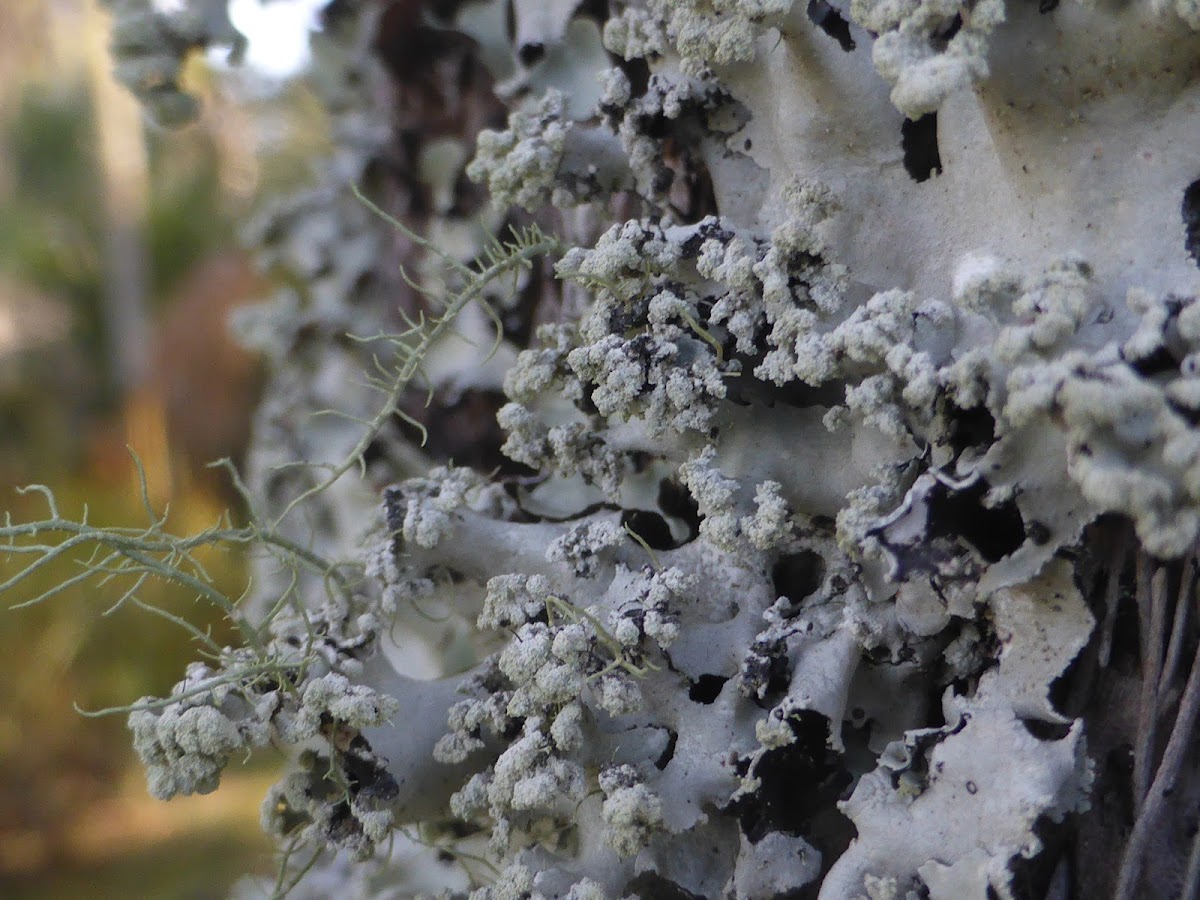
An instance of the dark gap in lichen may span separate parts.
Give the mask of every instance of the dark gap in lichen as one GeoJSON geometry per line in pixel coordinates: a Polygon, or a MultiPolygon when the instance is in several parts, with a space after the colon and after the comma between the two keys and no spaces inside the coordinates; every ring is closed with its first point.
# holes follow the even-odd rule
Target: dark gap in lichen
{"type": "Polygon", "coordinates": [[[763,709],[772,709],[786,693],[791,681],[792,662],[787,650],[785,639],[765,640],[760,638],[755,641],[743,660],[740,673],[743,690],[749,690],[756,705],[763,709]]]}
{"type": "Polygon", "coordinates": [[[519,522],[546,522],[561,523],[574,521],[591,516],[602,511],[616,512],[621,508],[615,504],[603,501],[593,503],[561,516],[553,516],[543,513],[534,513],[520,506],[526,498],[526,489],[540,483],[537,479],[522,476],[501,481],[507,495],[516,501],[520,509],[518,514],[506,517],[506,521],[519,522]]]}
{"type": "Polygon", "coordinates": [[[322,30],[335,30],[356,11],[356,4],[350,0],[333,0],[320,11],[318,16],[322,30]]]}
{"type": "Polygon", "coordinates": [[[668,738],[667,743],[659,757],[655,762],[655,767],[662,772],[673,759],[678,739],[678,733],[672,729],[668,729],[668,738]]]}
{"type": "MultiPolygon", "coordinates": [[[[843,403],[846,386],[844,382],[834,380],[817,387],[795,381],[781,387],[770,385],[751,379],[732,379],[726,390],[740,397],[772,407],[783,405],[796,408],[831,407],[843,403]]],[[[734,355],[743,364],[743,371],[752,371],[762,362],[766,355],[764,351],[752,357],[741,354],[734,355]]]]}
{"type": "Polygon", "coordinates": [[[627,459],[632,469],[633,473],[639,475],[647,471],[652,464],[659,458],[648,451],[640,450],[633,450],[628,454],[627,459]]]}
{"type": "Polygon", "coordinates": [[[636,99],[645,95],[649,87],[651,72],[647,58],[637,57],[631,60],[619,60],[618,65],[630,80],[631,94],[631,99],[636,99]]]}
{"type": "Polygon", "coordinates": [[[881,665],[896,666],[905,664],[916,658],[916,652],[913,646],[905,643],[894,649],[884,643],[880,645],[866,649],[863,654],[864,660],[873,665],[881,665]]]}
{"type": "Polygon", "coordinates": [[[602,26],[607,22],[610,14],[608,0],[583,0],[576,8],[574,15],[590,17],[602,26]]]}
{"type": "MultiPolygon", "coordinates": [[[[372,49],[379,59],[396,80],[404,84],[432,88],[442,68],[435,64],[456,52],[466,58],[474,42],[463,34],[442,28],[430,27],[423,19],[424,11],[419,4],[396,2],[387,5],[380,16],[372,49]]],[[[465,65],[478,65],[474,61],[464,60],[465,65]]],[[[326,17],[326,28],[330,31],[330,22],[326,17]]]]}
{"type": "Polygon", "coordinates": [[[1038,546],[1044,546],[1052,540],[1053,534],[1049,526],[1039,521],[1031,520],[1026,525],[1026,531],[1028,539],[1038,546]]]}
{"type": "Polygon", "coordinates": [[[378,437],[369,443],[363,452],[362,457],[363,462],[366,468],[371,468],[374,463],[387,458],[387,448],[385,442],[378,437]]]}
{"type": "Polygon", "coordinates": [[[652,550],[667,550],[676,548],[676,543],[668,524],[661,514],[655,511],[635,509],[636,510],[624,510],[621,515],[621,525],[643,540],[652,550]]]}
{"type": "Polygon", "coordinates": [[[819,895],[820,885],[821,879],[817,878],[811,883],[796,889],[776,894],[770,900],[816,900],[819,895]]]}
{"type": "Polygon", "coordinates": [[[687,528],[687,537],[680,544],[685,544],[695,539],[699,533],[701,519],[696,501],[685,487],[673,479],[665,478],[659,481],[657,504],[662,513],[679,521],[687,528]]]}
{"type": "Polygon", "coordinates": [[[462,839],[480,833],[481,829],[478,824],[465,822],[460,820],[451,820],[446,822],[441,826],[449,835],[458,839],[462,839]]]}
{"type": "Polygon", "coordinates": [[[995,419],[987,408],[982,405],[966,409],[960,408],[951,401],[947,401],[944,415],[949,424],[947,442],[954,453],[955,460],[968,448],[990,446],[995,440],[995,419]]]}
{"type": "Polygon", "coordinates": [[[468,580],[466,575],[458,569],[444,565],[436,564],[427,569],[427,575],[431,578],[449,585],[459,585],[464,584],[468,580]]]}
{"type": "Polygon", "coordinates": [[[810,0],[806,10],[809,20],[826,34],[837,42],[843,51],[850,52],[856,48],[856,44],[851,35],[848,21],[839,11],[823,0],[810,0]]]}
{"type": "Polygon", "coordinates": [[[684,259],[693,260],[699,258],[701,246],[708,240],[716,240],[724,243],[734,238],[734,233],[725,228],[721,227],[719,220],[715,220],[699,223],[692,235],[688,237],[679,245],[681,254],[684,259]]]}
{"type": "MultiPolygon", "coordinates": [[[[957,697],[974,697],[980,677],[999,666],[1000,641],[993,629],[984,628],[977,639],[977,654],[981,661],[977,669],[969,673],[946,679],[945,675],[931,684],[928,695],[929,709],[928,723],[922,727],[943,727],[947,725],[944,715],[942,700],[944,689],[938,687],[938,681],[944,681],[944,686],[950,688],[957,697]]],[[[956,637],[971,623],[956,621],[941,634],[943,639],[952,634],[956,637]],[[950,631],[956,624],[959,626],[957,632],[950,631]]]]}
{"type": "MultiPolygon", "coordinates": [[[[559,308],[561,303],[561,285],[554,276],[552,266],[546,259],[531,263],[530,276],[518,293],[499,309],[504,338],[520,348],[528,348],[533,341],[534,329],[540,318],[559,308]]],[[[519,213],[508,216],[499,231],[506,234],[516,232],[533,224],[532,217],[519,213]]],[[[478,198],[473,198],[472,210],[479,207],[478,198]]]]}
{"type": "Polygon", "coordinates": [[[518,49],[517,55],[520,62],[526,68],[531,68],[544,57],[546,50],[545,44],[539,42],[530,42],[522,44],[518,49]]]}
{"type": "MultiPolygon", "coordinates": [[[[662,113],[645,114],[638,119],[639,129],[644,135],[656,140],[665,141],[672,136],[673,131],[676,126],[675,122],[662,113]]],[[[664,148],[664,156],[666,153],[668,148],[664,148]]]]}
{"type": "Polygon", "coordinates": [[[819,589],[824,581],[825,573],[825,564],[823,559],[817,552],[806,549],[780,557],[772,569],[772,582],[776,597],[783,596],[795,604],[819,589]]]}
{"type": "Polygon", "coordinates": [[[1179,370],[1179,361],[1167,346],[1159,346],[1145,356],[1135,359],[1126,359],[1132,369],[1142,376],[1148,378],[1162,374],[1177,374],[1179,370]]]}
{"type": "Polygon", "coordinates": [[[350,790],[353,796],[385,803],[399,795],[399,787],[393,776],[376,761],[353,753],[346,753],[341,756],[350,790]]]}
{"type": "Polygon", "coordinates": [[[1059,741],[1066,737],[1071,727],[1070,723],[1057,723],[1031,718],[1022,718],[1019,720],[1029,734],[1041,741],[1059,741]]]}
{"type": "MultiPolygon", "coordinates": [[[[586,416],[598,415],[599,411],[595,403],[593,396],[597,386],[589,384],[583,384],[583,389],[580,396],[573,401],[577,409],[586,416]]],[[[615,328],[610,328],[615,333],[621,333],[615,328]]]]}
{"type": "Polygon", "coordinates": [[[718,214],[719,210],[712,178],[707,166],[697,158],[692,158],[691,165],[684,168],[688,199],[687,208],[681,209],[677,204],[672,204],[672,208],[677,212],[681,224],[689,225],[695,224],[704,219],[718,214]]]}
{"type": "MultiPolygon", "coordinates": [[[[686,890],[674,882],[655,872],[643,872],[628,882],[620,894],[639,897],[652,898],[656,900],[707,900],[686,890]]],[[[704,852],[699,847],[696,852],[704,852]]]]}
{"type": "Polygon", "coordinates": [[[1064,817],[1060,822],[1053,822],[1047,815],[1041,814],[1030,829],[1041,848],[1030,857],[1017,853],[1009,860],[1008,868],[1012,877],[1010,886],[1015,900],[1043,900],[1050,897],[1070,897],[1075,895],[1069,890],[1061,894],[1051,891],[1052,881],[1068,847],[1076,826],[1073,817],[1064,817]]]}
{"type": "Polygon", "coordinates": [[[1090,678],[1090,673],[1094,673],[1096,646],[1099,639],[1100,628],[1093,628],[1091,640],[1071,661],[1061,674],[1051,682],[1047,693],[1051,704],[1055,710],[1064,716],[1074,718],[1081,713],[1080,702],[1076,695],[1080,693],[1081,679],[1090,678]]]}
{"type": "Polygon", "coordinates": [[[1024,522],[1016,503],[1011,500],[988,507],[983,502],[990,487],[984,479],[978,479],[973,485],[961,490],[953,490],[942,484],[930,493],[928,538],[932,540],[938,537],[960,537],[976,549],[987,562],[994,563],[1018,549],[1025,540],[1024,522]]]}
{"type": "Polygon", "coordinates": [[[836,803],[854,778],[842,767],[840,755],[829,747],[829,720],[823,715],[813,710],[803,710],[788,719],[796,740],[790,745],[769,751],[762,756],[753,774],[761,780],[760,789],[738,801],[735,809],[743,833],[753,844],[772,831],[802,836],[821,852],[823,860],[837,860],[853,838],[853,826],[837,809],[836,803]]]}
{"type": "Polygon", "coordinates": [[[505,31],[507,39],[510,44],[515,43],[517,26],[516,19],[515,4],[513,0],[509,0],[504,4],[505,20],[505,31]]]}
{"type": "MultiPolygon", "coordinates": [[[[501,739],[507,742],[515,741],[521,734],[523,730],[525,721],[525,717],[518,717],[511,720],[499,735],[501,739]]],[[[535,616],[530,621],[537,622],[540,618],[535,616]]],[[[544,617],[544,611],[541,615],[544,617]]]]}
{"type": "Polygon", "coordinates": [[[930,37],[930,43],[933,49],[940,53],[946,50],[950,42],[960,30],[963,23],[962,15],[957,13],[939,28],[934,30],[930,37]]]}
{"type": "Polygon", "coordinates": [[[1184,192],[1182,204],[1182,215],[1185,228],[1185,248],[1195,263],[1200,267],[1200,178],[1188,185],[1184,192]]]}
{"type": "Polygon", "coordinates": [[[349,804],[343,802],[335,805],[332,812],[329,816],[326,831],[327,840],[336,846],[343,847],[362,842],[362,826],[352,815],[349,804]]]}
{"type": "Polygon", "coordinates": [[[901,144],[905,170],[918,183],[928,180],[933,174],[943,172],[937,140],[937,113],[928,113],[915,120],[905,119],[901,126],[901,144]]]}
{"type": "Polygon", "coordinates": [[[1136,577],[1135,566],[1129,565],[1121,574],[1117,603],[1116,617],[1114,622],[1110,660],[1110,667],[1123,675],[1139,677],[1141,661],[1141,651],[1139,641],[1139,631],[1141,627],[1136,602],[1136,577]]]}
{"type": "Polygon", "coordinates": [[[469,0],[426,0],[425,7],[429,14],[437,20],[450,25],[459,9],[466,4],[469,0]]]}
{"type": "Polygon", "coordinates": [[[1169,397],[1165,400],[1169,408],[1187,422],[1192,427],[1200,425],[1200,408],[1192,408],[1184,405],[1173,398],[1169,397]]]}
{"type": "MultiPolygon", "coordinates": [[[[496,473],[503,476],[530,476],[536,473],[527,466],[514,461],[500,451],[506,436],[496,420],[496,413],[508,400],[499,390],[468,389],[454,396],[444,391],[437,392],[433,403],[426,405],[425,393],[414,391],[403,401],[402,412],[425,423],[428,433],[424,448],[427,455],[437,462],[469,467],[481,473],[496,473]]],[[[397,415],[394,419],[398,429],[411,434],[414,428],[397,415]]]]}
{"type": "Polygon", "coordinates": [[[1039,13],[1044,14],[1051,12],[1059,6],[1059,0],[1039,0],[1038,9],[1039,13]]]}
{"type": "Polygon", "coordinates": [[[771,708],[782,698],[790,686],[792,673],[792,662],[787,652],[781,652],[772,658],[768,673],[768,677],[764,694],[765,708],[771,708]]]}
{"type": "Polygon", "coordinates": [[[705,674],[690,682],[688,696],[691,701],[702,704],[712,704],[718,697],[729,677],[713,674],[705,674]]]}
{"type": "Polygon", "coordinates": [[[1126,742],[1113,747],[1104,757],[1103,764],[1098,766],[1092,794],[1095,814],[1105,816],[1129,829],[1135,820],[1135,808],[1133,796],[1133,782],[1134,756],[1132,746],[1126,742]]]}
{"type": "MultiPolygon", "coordinates": [[[[878,754],[873,751],[870,746],[873,724],[873,720],[869,719],[862,708],[856,707],[850,714],[849,718],[843,721],[841,735],[844,748],[843,765],[856,781],[859,776],[875,769],[878,763],[878,754]]],[[[853,788],[851,784],[842,799],[846,799],[853,788]]]]}

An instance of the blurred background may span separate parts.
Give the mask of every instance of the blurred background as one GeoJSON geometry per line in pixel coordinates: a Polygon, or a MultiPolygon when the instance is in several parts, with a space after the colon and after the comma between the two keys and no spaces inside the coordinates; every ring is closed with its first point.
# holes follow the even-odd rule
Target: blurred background
{"type": "MultiPolygon", "coordinates": [[[[259,363],[226,338],[228,310],[264,297],[270,289],[237,244],[237,230],[263,200],[306,181],[312,160],[328,149],[322,111],[295,76],[303,70],[312,2],[297,0],[261,7],[257,0],[233,0],[234,21],[251,39],[247,64],[229,71],[219,58],[191,60],[186,86],[204,97],[201,122],[171,133],[145,124],[134,100],[111,79],[106,14],[96,0],[4,0],[0,5],[0,507],[19,522],[42,516],[45,502],[14,489],[34,481],[53,487],[64,514],[78,516],[86,500],[94,524],[144,524],[127,444],[144,460],[154,505],[170,504],[173,531],[202,529],[229,508],[237,518],[236,499],[203,463],[244,451],[260,378],[259,363]]],[[[216,898],[243,872],[271,870],[270,848],[258,829],[258,803],[272,777],[271,760],[231,767],[219,793],[161,804],[148,795],[121,716],[87,720],[73,710],[131,703],[145,694],[165,694],[195,654],[185,633],[132,608],[101,616],[121,590],[91,587],[19,611],[8,608],[78,571],[67,559],[41,572],[27,589],[0,598],[0,898],[216,898]]],[[[223,623],[189,596],[150,586],[145,598],[220,634],[223,623]]],[[[228,594],[238,595],[246,583],[245,562],[229,550],[203,560],[228,594]]],[[[0,554],[0,582],[16,569],[0,554]]]]}

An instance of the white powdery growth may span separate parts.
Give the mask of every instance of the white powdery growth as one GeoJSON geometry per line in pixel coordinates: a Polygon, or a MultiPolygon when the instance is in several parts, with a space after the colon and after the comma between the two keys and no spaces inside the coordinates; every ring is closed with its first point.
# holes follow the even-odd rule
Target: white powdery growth
{"type": "MultiPolygon", "coordinates": [[[[395,699],[331,671],[310,680],[297,693],[270,686],[248,691],[245,678],[236,668],[218,674],[197,663],[173,692],[183,697],[159,710],[137,709],[128,717],[135,749],[146,768],[150,792],[161,799],[216,790],[221,773],[235,753],[247,754],[272,742],[314,747],[301,756],[302,769],[288,773],[271,791],[264,802],[264,828],[273,835],[341,847],[363,860],[389,839],[395,819],[387,805],[397,787],[367,744],[358,737],[364,728],[384,725],[401,707],[395,699]],[[354,765],[356,788],[337,787],[347,764],[354,765]]],[[[280,667],[275,678],[298,677],[299,670],[280,667]]]]}
{"type": "Polygon", "coordinates": [[[411,480],[404,485],[403,500],[397,499],[391,508],[397,510],[389,524],[394,530],[396,536],[421,548],[430,549],[454,531],[456,513],[474,502],[482,502],[487,494],[488,482],[471,469],[438,467],[432,470],[426,478],[411,480]]]}
{"type": "Polygon", "coordinates": [[[497,576],[489,580],[483,610],[478,621],[479,627],[487,629],[508,628],[528,623],[545,611],[545,598],[551,594],[550,584],[544,576],[512,574],[497,576]]]}
{"type": "Polygon", "coordinates": [[[511,629],[512,640],[463,687],[468,697],[449,709],[449,732],[435,745],[434,757],[447,765],[466,762],[519,726],[521,736],[509,743],[450,799],[451,810],[462,819],[489,824],[493,850],[504,854],[516,834],[562,834],[587,790],[587,733],[594,733],[597,716],[628,717],[640,712],[645,701],[636,677],[656,667],[646,658],[652,647],[664,648],[676,636],[677,622],[671,601],[692,582],[678,571],[646,573],[640,580],[619,569],[616,576],[641,585],[624,605],[608,615],[612,631],[601,627],[598,608],[582,610],[553,593],[545,577],[503,576],[491,579],[479,627],[511,629]]]}
{"type": "Polygon", "coordinates": [[[668,649],[679,634],[681,609],[701,586],[695,576],[678,567],[662,568],[655,570],[645,566],[640,573],[634,574],[619,568],[617,574],[628,578],[624,601],[610,615],[611,627],[619,642],[626,647],[635,648],[644,636],[664,650],[668,649]]]}
{"type": "Polygon", "coordinates": [[[530,209],[536,209],[550,202],[572,122],[564,117],[564,96],[559,92],[551,89],[539,101],[513,111],[506,131],[485,130],[479,135],[475,157],[465,170],[471,179],[486,184],[493,199],[499,206],[518,205],[530,209]]]}
{"type": "Polygon", "coordinates": [[[145,698],[134,706],[128,721],[136,751],[145,765],[151,793],[161,798],[213,791],[234,754],[246,755],[269,744],[302,749],[299,768],[290,772],[272,789],[264,808],[264,827],[277,838],[301,839],[345,850],[360,859],[370,856],[391,834],[395,815],[389,804],[399,791],[395,781],[363,735],[364,730],[388,726],[401,708],[399,700],[362,680],[364,664],[375,652],[378,633],[376,618],[347,597],[331,594],[320,608],[304,614],[290,612],[276,616],[266,646],[225,650],[216,667],[194,663],[164,701],[145,698]]]}
{"type": "Polygon", "coordinates": [[[710,69],[702,67],[687,74],[652,73],[644,89],[636,97],[628,76],[622,68],[609,69],[603,76],[599,109],[609,130],[614,133],[625,158],[637,192],[651,202],[665,202],[678,178],[698,177],[703,173],[697,160],[688,150],[690,146],[733,134],[745,119],[744,112],[739,110],[710,69]],[[669,167],[667,163],[668,152],[673,158],[669,167]]]}
{"type": "Polygon", "coordinates": [[[618,419],[643,418],[652,435],[666,430],[683,431],[687,429],[702,430],[708,427],[711,418],[707,411],[710,400],[723,398],[725,389],[721,368],[702,343],[675,326],[662,326],[653,333],[626,340],[609,334],[593,344],[573,350],[568,357],[568,363],[579,380],[595,385],[591,398],[602,415],[618,419]]]}
{"type": "Polygon", "coordinates": [[[668,44],[664,22],[650,11],[630,4],[617,15],[609,19],[605,24],[603,39],[606,49],[627,61],[649,58],[662,54],[668,44]]]}
{"type": "MultiPolygon", "coordinates": [[[[918,301],[913,295],[898,291],[879,293],[825,335],[808,337],[803,343],[807,356],[798,349],[790,375],[810,384],[821,384],[839,375],[854,373],[859,378],[845,389],[845,407],[855,420],[898,438],[933,419],[940,388],[937,365],[952,341],[956,318],[950,305],[935,301],[918,301]]],[[[833,409],[826,424],[843,422],[841,410],[833,409]]]]}
{"type": "MultiPolygon", "coordinates": [[[[536,880],[533,871],[522,863],[514,863],[503,870],[492,884],[471,892],[468,900],[550,900],[549,896],[535,888],[536,880]]],[[[560,895],[561,900],[609,900],[609,896],[599,884],[591,879],[585,878],[570,886],[566,892],[560,895]]]]}
{"type": "Polygon", "coordinates": [[[1043,276],[1022,279],[1001,271],[963,283],[963,300],[972,305],[1008,301],[1016,322],[999,329],[993,348],[972,348],[940,377],[961,394],[976,397],[987,383],[986,398],[1010,444],[1033,441],[1048,430],[1063,433],[1065,457],[1054,460],[1093,510],[1125,513],[1136,522],[1139,537],[1150,551],[1165,556],[1179,555],[1195,540],[1200,523],[1200,447],[1193,428],[1195,354],[1200,345],[1195,300],[1155,296],[1139,290],[1130,291],[1120,315],[1097,298],[1089,267],[1075,258],[1052,265],[1043,276]],[[1144,360],[1170,360],[1155,372],[1148,371],[1144,360]]]}
{"type": "Polygon", "coordinates": [[[766,27],[779,24],[793,6],[793,0],[686,0],[672,3],[668,0],[650,0],[645,11],[633,5],[609,22],[605,30],[605,43],[608,48],[628,59],[662,52],[666,38],[681,57],[684,71],[695,71],[714,65],[722,66],[754,59],[756,38],[766,27]]]}
{"type": "Polygon", "coordinates": [[[177,795],[203,794],[211,792],[219,786],[220,775],[233,753],[266,743],[266,736],[256,722],[239,724],[212,706],[194,706],[182,709],[168,707],[158,714],[148,711],[131,713],[129,723],[135,750],[146,768],[150,794],[165,801],[177,795]]]}
{"type": "Polygon", "coordinates": [[[379,693],[366,685],[352,683],[346,676],[332,672],[309,681],[305,688],[292,726],[298,737],[316,735],[327,717],[346,727],[358,730],[383,724],[398,713],[400,706],[397,700],[379,693]]]}
{"type": "Polygon", "coordinates": [[[621,545],[627,540],[628,534],[613,520],[603,520],[596,522],[590,522],[574,527],[562,536],[551,542],[546,551],[546,559],[551,562],[564,562],[570,564],[576,577],[585,578],[592,577],[601,565],[604,552],[621,545]]]}
{"type": "Polygon", "coordinates": [[[549,426],[528,407],[519,403],[508,403],[497,412],[497,421],[507,435],[502,449],[509,458],[536,469],[554,472],[568,477],[579,473],[609,496],[618,496],[625,464],[620,453],[607,445],[602,437],[585,423],[578,421],[549,426]]]}
{"type": "Polygon", "coordinates": [[[642,782],[636,770],[629,766],[621,766],[601,772],[598,783],[605,796],[601,814],[605,824],[604,841],[620,856],[633,856],[642,850],[656,829],[661,827],[663,820],[662,803],[642,782]]]}
{"type": "Polygon", "coordinates": [[[880,75],[892,85],[892,103],[911,120],[935,111],[951,92],[987,75],[987,39],[994,28],[1005,20],[1004,0],[983,0],[964,12],[960,4],[943,0],[929,0],[908,4],[891,3],[886,0],[852,0],[850,14],[859,25],[878,36],[873,45],[873,58],[880,75]]]}
{"type": "Polygon", "coordinates": [[[679,478],[691,493],[702,517],[700,532],[715,545],[732,552],[747,551],[747,543],[755,550],[768,551],[786,542],[792,532],[793,524],[788,502],[781,492],[783,487],[776,481],[765,481],[755,486],[754,514],[739,516],[737,499],[741,486],[737,480],[725,477],[715,465],[717,451],[710,444],[697,456],[679,466],[679,478]]]}

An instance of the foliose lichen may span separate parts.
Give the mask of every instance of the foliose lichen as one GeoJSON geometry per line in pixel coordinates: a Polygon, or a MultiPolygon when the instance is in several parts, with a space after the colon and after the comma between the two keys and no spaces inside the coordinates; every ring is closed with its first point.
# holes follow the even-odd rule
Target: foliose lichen
{"type": "MultiPolygon", "coordinates": [[[[290,537],[362,573],[353,590],[334,598],[312,571],[290,587],[266,566],[254,601],[269,619],[264,650],[229,649],[215,668],[195,665],[167,699],[142,703],[129,721],[156,795],[209,791],[235,756],[274,741],[292,747],[293,763],[263,809],[269,832],[327,849],[296,882],[299,897],[341,877],[364,897],[691,897],[954,898],[1176,895],[1200,876],[1188,818],[1200,781],[1184,763],[1200,701],[1191,606],[1200,518],[1200,277],[1187,236],[1196,159],[1182,150],[1200,125],[1200,15],[1186,2],[1113,9],[1081,4],[793,3],[788,0],[651,0],[607,4],[515,3],[510,31],[502,3],[433,4],[410,19],[357,2],[329,4],[322,34],[339,151],[317,188],[272,210],[254,233],[265,262],[297,276],[277,300],[242,320],[243,335],[269,352],[274,368],[247,477],[250,493],[290,537]],[[313,490],[313,476],[359,446],[376,398],[348,377],[381,350],[405,355],[444,301],[437,284],[464,297],[458,333],[496,351],[465,353],[453,333],[423,349],[409,398],[371,428],[360,471],[313,490]],[[522,258],[492,283],[470,267],[532,246],[495,243],[512,224],[542,229],[549,259],[522,258]],[[399,232],[349,194],[353,182],[400,220],[399,232]],[[442,865],[421,869],[382,849],[392,839],[442,865]]],[[[177,20],[149,17],[144,42],[120,39],[159,68],[128,80],[144,95],[175,91],[177,20]]],[[[209,25],[196,43],[228,40],[209,25]]]]}

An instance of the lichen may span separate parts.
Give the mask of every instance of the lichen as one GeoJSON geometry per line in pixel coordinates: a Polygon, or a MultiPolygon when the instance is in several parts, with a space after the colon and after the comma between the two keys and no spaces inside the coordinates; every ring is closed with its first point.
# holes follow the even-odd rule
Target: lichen
{"type": "Polygon", "coordinates": [[[563,200],[552,195],[572,122],[563,120],[564,100],[562,93],[550,91],[537,104],[516,110],[510,118],[508,129],[502,132],[487,130],[480,133],[475,157],[465,170],[473,180],[485,183],[493,200],[502,207],[517,205],[530,209],[536,209],[552,201],[562,204],[563,200]]]}
{"type": "Polygon", "coordinates": [[[246,40],[228,18],[227,0],[199,0],[186,4],[163,4],[148,0],[103,0],[113,13],[111,48],[115,64],[115,75],[141,101],[152,118],[164,126],[178,126],[193,120],[199,112],[198,99],[181,85],[181,71],[189,56],[199,49],[226,47],[230,61],[236,62],[244,51],[246,40]]]}
{"type": "Polygon", "coordinates": [[[898,109],[911,119],[936,111],[949,94],[987,76],[987,40],[991,32],[1006,20],[1004,0],[986,0],[965,11],[956,3],[933,1],[905,5],[869,0],[852,0],[850,14],[859,25],[876,35],[872,51],[878,73],[892,85],[891,100],[898,109]]]}
{"type": "MultiPolygon", "coordinates": [[[[317,851],[296,889],[315,897],[335,874],[366,898],[439,891],[458,900],[649,896],[879,898],[1050,895],[1055,871],[1075,871],[1094,896],[1179,893],[1199,782],[1180,762],[1191,739],[1194,559],[1200,528],[1200,278],[1189,236],[1195,165],[1197,13],[1185,2],[1124,9],[980,4],[718,0],[542,4],[496,1],[433,9],[417,24],[438,62],[414,73],[376,33],[390,26],[365,3],[338,4],[321,35],[340,154],[314,188],[267,211],[251,234],[266,265],[291,273],[291,287],[238,323],[273,366],[245,483],[259,538],[275,540],[245,606],[247,643],[194,666],[166,698],[136,704],[129,725],[157,796],[212,790],[234,756],[277,742],[292,759],[263,809],[268,832],[317,851]],[[423,882],[381,849],[393,839],[443,866],[423,882]],[[1077,858],[1090,846],[1130,857],[1116,874],[1077,858]],[[354,386],[379,355],[405,378],[354,386]]],[[[136,91],[177,90],[178,49],[158,18],[127,50],[160,66],[136,91]]]]}

